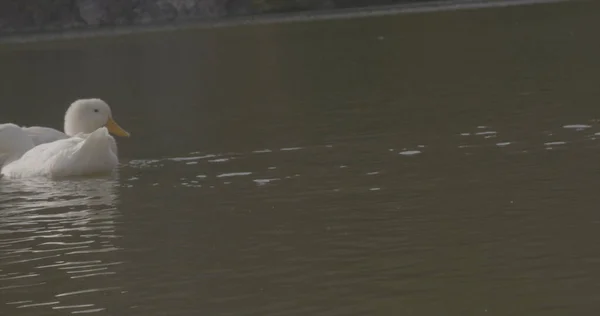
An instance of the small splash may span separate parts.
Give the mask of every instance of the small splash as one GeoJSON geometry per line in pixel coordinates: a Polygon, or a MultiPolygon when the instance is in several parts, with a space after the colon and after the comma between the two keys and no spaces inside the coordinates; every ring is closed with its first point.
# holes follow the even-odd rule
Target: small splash
{"type": "Polygon", "coordinates": [[[35,307],[44,306],[55,305],[61,303],[58,301],[52,301],[52,302],[34,303],[26,304],[18,306],[16,307],[19,308],[35,307]]]}
{"type": "Polygon", "coordinates": [[[468,133],[460,133],[461,136],[469,136],[472,134],[468,133]]]}
{"type": "Polygon", "coordinates": [[[495,131],[487,131],[483,132],[479,132],[474,134],[477,135],[482,136],[489,135],[494,135],[494,136],[498,133],[495,131]]]}
{"type": "Polygon", "coordinates": [[[166,160],[174,161],[179,162],[184,161],[188,161],[199,160],[209,158],[213,158],[217,156],[213,154],[209,154],[207,155],[200,156],[184,157],[179,157],[167,158],[166,160]]]}
{"type": "Polygon", "coordinates": [[[381,188],[375,187],[373,188],[368,189],[371,191],[377,191],[381,190],[381,188]]]}
{"type": "Polygon", "coordinates": [[[217,174],[217,178],[230,177],[241,176],[245,176],[250,175],[253,173],[251,172],[235,172],[233,173],[226,173],[218,175],[217,174]]]}
{"type": "Polygon", "coordinates": [[[92,273],[81,275],[70,276],[71,279],[77,279],[93,277],[105,275],[113,275],[117,273],[115,272],[99,272],[97,273],[92,273]]]}
{"type": "Polygon", "coordinates": [[[218,163],[225,162],[230,160],[230,158],[218,158],[220,159],[216,159],[208,160],[208,162],[214,163],[218,163]]]}
{"type": "Polygon", "coordinates": [[[478,129],[485,129],[490,127],[482,125],[481,126],[477,126],[478,129]]]}
{"type": "Polygon", "coordinates": [[[105,308],[99,308],[95,309],[83,310],[77,311],[73,311],[72,314],[84,314],[95,313],[100,312],[105,310],[105,308]]]}
{"type": "Polygon", "coordinates": [[[586,129],[593,127],[592,126],[584,124],[573,124],[571,125],[564,125],[563,128],[568,129],[573,129],[577,131],[580,131],[586,129]]]}
{"type": "Polygon", "coordinates": [[[567,143],[563,141],[556,141],[554,142],[548,142],[544,143],[544,145],[549,146],[565,145],[567,143]]]}
{"type": "Polygon", "coordinates": [[[511,144],[511,142],[500,142],[495,144],[499,147],[503,147],[507,146],[511,144]]]}
{"type": "Polygon", "coordinates": [[[159,160],[131,160],[130,162],[129,160],[129,165],[136,168],[146,168],[151,167],[157,163],[159,163],[159,160]]]}
{"type": "Polygon", "coordinates": [[[121,288],[118,287],[108,287],[104,288],[99,288],[83,290],[71,292],[67,292],[55,295],[57,297],[62,297],[67,296],[78,295],[82,294],[98,292],[107,291],[117,290],[121,288]]]}
{"type": "Polygon", "coordinates": [[[184,182],[180,184],[184,187],[193,188],[201,188],[202,186],[202,185],[195,183],[191,182],[187,183],[188,182],[184,182]]]}
{"type": "Polygon", "coordinates": [[[92,304],[82,304],[78,305],[73,305],[55,306],[51,308],[55,310],[70,309],[75,309],[82,308],[93,307],[96,305],[92,304]]]}
{"type": "Polygon", "coordinates": [[[257,185],[262,186],[267,184],[271,182],[279,180],[280,179],[274,178],[272,179],[257,179],[253,180],[257,185]]]}
{"type": "Polygon", "coordinates": [[[294,151],[302,149],[302,147],[290,147],[286,148],[281,148],[280,151],[294,151]]]}
{"type": "Polygon", "coordinates": [[[416,154],[421,154],[421,151],[417,150],[407,150],[405,151],[399,152],[399,155],[407,156],[418,155],[416,154]]]}
{"type": "Polygon", "coordinates": [[[31,300],[25,300],[21,301],[17,301],[5,303],[8,305],[13,305],[22,304],[34,302],[31,300]]]}
{"type": "Polygon", "coordinates": [[[201,179],[207,178],[207,176],[202,174],[198,175],[197,174],[196,178],[203,178],[201,179]]]}
{"type": "Polygon", "coordinates": [[[260,153],[269,153],[273,151],[269,149],[264,149],[262,150],[256,150],[251,152],[256,154],[260,153]]]}
{"type": "Polygon", "coordinates": [[[45,282],[39,282],[41,283],[27,284],[16,285],[4,286],[0,286],[0,291],[11,289],[15,289],[20,288],[31,287],[46,284],[45,282]]]}
{"type": "Polygon", "coordinates": [[[369,172],[365,174],[367,175],[376,175],[381,173],[377,171],[373,172],[369,172]]]}
{"type": "Polygon", "coordinates": [[[186,165],[194,165],[199,163],[196,161],[189,161],[191,162],[186,162],[186,165]]]}

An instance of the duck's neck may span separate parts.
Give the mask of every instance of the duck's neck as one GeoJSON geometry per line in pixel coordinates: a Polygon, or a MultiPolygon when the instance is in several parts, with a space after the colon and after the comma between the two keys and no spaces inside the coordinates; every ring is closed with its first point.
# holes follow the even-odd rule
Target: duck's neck
{"type": "Polygon", "coordinates": [[[78,117],[76,113],[67,112],[64,122],[64,133],[70,137],[74,136],[81,133],[85,134],[89,134],[93,132],[99,128],[98,126],[87,120],[78,117]]]}
{"type": "Polygon", "coordinates": [[[80,124],[76,122],[72,122],[68,120],[65,120],[64,129],[64,133],[70,137],[74,136],[81,133],[88,134],[92,132],[94,130],[91,130],[91,131],[80,124]]]}

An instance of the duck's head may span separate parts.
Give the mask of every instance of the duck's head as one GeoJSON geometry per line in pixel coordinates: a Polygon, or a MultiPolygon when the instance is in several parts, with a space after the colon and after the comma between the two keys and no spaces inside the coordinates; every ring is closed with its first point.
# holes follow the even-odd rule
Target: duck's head
{"type": "Polygon", "coordinates": [[[64,125],[64,130],[67,135],[73,136],[79,133],[89,134],[102,127],[106,127],[110,133],[118,136],[127,137],[131,134],[123,129],[113,120],[111,110],[107,103],[100,99],[93,98],[91,99],[80,99],[72,103],[65,114],[64,125]]]}

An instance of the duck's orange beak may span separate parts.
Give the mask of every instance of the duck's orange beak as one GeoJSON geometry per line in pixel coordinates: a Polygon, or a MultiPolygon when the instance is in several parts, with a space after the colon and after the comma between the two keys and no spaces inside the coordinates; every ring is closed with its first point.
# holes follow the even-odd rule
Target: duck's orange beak
{"type": "Polygon", "coordinates": [[[105,125],[109,132],[115,135],[123,137],[129,137],[131,133],[129,133],[122,128],[110,117],[108,121],[105,125]]]}

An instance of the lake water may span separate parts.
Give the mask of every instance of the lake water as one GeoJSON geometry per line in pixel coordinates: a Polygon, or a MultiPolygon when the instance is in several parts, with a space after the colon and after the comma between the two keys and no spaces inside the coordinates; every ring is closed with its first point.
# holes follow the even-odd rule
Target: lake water
{"type": "Polygon", "coordinates": [[[0,314],[16,316],[85,314],[102,315],[591,315],[600,311],[600,173],[600,40],[600,9],[593,1],[518,7],[208,29],[0,46],[0,121],[61,128],[64,110],[75,98],[100,97],[112,105],[116,121],[133,134],[130,139],[118,139],[122,165],[114,176],[74,180],[0,180],[0,314]]]}

